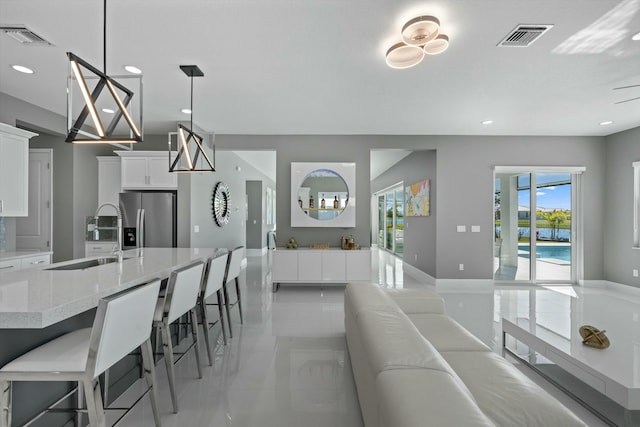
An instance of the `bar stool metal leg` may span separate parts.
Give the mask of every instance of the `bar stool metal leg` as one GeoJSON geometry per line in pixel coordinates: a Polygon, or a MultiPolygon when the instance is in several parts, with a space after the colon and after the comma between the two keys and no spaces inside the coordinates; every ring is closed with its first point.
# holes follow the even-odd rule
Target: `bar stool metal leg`
{"type": "Polygon", "coordinates": [[[243,315],[241,299],[241,295],[239,283],[239,279],[237,276],[235,279],[236,295],[240,318],[240,323],[243,324],[243,315]]]}
{"type": "Polygon", "coordinates": [[[196,357],[196,362],[198,373],[200,380],[202,377],[202,373],[200,360],[199,343],[199,336],[197,318],[196,310],[195,305],[190,311],[190,320],[191,325],[194,349],[196,357]]]}
{"type": "Polygon", "coordinates": [[[153,353],[150,340],[148,340],[140,347],[141,353],[143,370],[147,386],[151,389],[149,390],[153,415],[156,427],[161,425],[159,412],[156,386],[154,381],[155,377],[155,365],[153,359],[153,353]]]}
{"type": "Polygon", "coordinates": [[[162,338],[162,344],[169,385],[170,393],[173,406],[173,413],[178,413],[177,399],[175,392],[174,367],[174,359],[172,343],[168,326],[161,323],[158,325],[162,338]]]}
{"type": "Polygon", "coordinates": [[[99,382],[97,378],[84,380],[85,395],[87,406],[89,420],[91,427],[106,427],[106,423],[99,382]]]}
{"type": "Polygon", "coordinates": [[[224,301],[228,324],[229,332],[229,337],[233,339],[232,324],[230,314],[230,309],[229,296],[228,292],[227,283],[223,284],[224,301]]]}
{"type": "Polygon", "coordinates": [[[227,338],[225,329],[225,325],[223,311],[223,306],[224,302],[223,301],[222,290],[218,290],[216,294],[217,294],[217,299],[218,303],[217,304],[219,313],[219,317],[221,325],[222,332],[224,345],[227,345],[227,338]]]}
{"type": "Polygon", "coordinates": [[[12,410],[11,412],[12,400],[12,381],[0,381],[0,427],[10,427],[11,423],[11,418],[12,410]]]}

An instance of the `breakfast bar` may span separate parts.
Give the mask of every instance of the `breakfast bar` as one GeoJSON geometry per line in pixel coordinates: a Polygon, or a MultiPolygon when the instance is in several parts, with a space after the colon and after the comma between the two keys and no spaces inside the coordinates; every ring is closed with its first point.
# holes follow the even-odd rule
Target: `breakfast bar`
{"type": "MultiPolygon", "coordinates": [[[[70,331],[91,326],[96,308],[100,299],[157,278],[163,279],[169,277],[171,271],[199,260],[203,260],[228,250],[211,248],[146,248],[124,251],[122,264],[112,258],[86,258],[21,270],[0,273],[0,367],[35,347],[70,331]]],[[[14,388],[13,420],[18,426],[23,423],[65,394],[73,387],[70,383],[18,383],[14,388]]],[[[137,359],[121,365],[110,381],[110,395],[117,396],[138,376],[137,359]]],[[[46,418],[50,425],[63,425],[69,414],[54,414],[46,418]]]]}

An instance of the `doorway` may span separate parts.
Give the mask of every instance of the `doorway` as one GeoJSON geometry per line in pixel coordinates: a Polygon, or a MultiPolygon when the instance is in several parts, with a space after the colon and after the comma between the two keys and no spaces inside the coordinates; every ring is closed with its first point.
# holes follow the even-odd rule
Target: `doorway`
{"type": "Polygon", "coordinates": [[[52,246],[52,213],[51,208],[52,186],[52,149],[29,149],[29,177],[28,216],[17,218],[16,225],[16,248],[20,250],[29,250],[50,251],[52,246]]]}
{"type": "Polygon", "coordinates": [[[401,183],[376,194],[378,210],[378,246],[387,250],[402,258],[403,253],[404,243],[404,192],[402,183],[401,183]]]}
{"type": "Polygon", "coordinates": [[[579,216],[578,207],[580,173],[584,169],[570,168],[554,168],[519,170],[496,167],[494,193],[494,279],[498,281],[510,281],[538,283],[574,283],[578,280],[579,253],[579,216]]]}

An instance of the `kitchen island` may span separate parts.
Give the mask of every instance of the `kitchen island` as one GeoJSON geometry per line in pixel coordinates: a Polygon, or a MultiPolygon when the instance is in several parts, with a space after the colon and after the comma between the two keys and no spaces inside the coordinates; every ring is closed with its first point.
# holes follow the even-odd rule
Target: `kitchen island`
{"type": "MultiPolygon", "coordinates": [[[[173,270],[226,251],[226,249],[202,248],[146,248],[125,251],[123,263],[114,262],[102,264],[97,263],[98,258],[87,258],[14,271],[0,273],[0,367],[29,350],[62,334],[84,327],[91,327],[98,301],[102,298],[156,278],[167,278],[173,270]],[[99,265],[85,267],[91,263],[99,265]]],[[[15,425],[21,425],[69,391],[74,385],[69,383],[38,383],[15,383],[13,397],[13,417],[15,425]]],[[[110,381],[110,396],[117,396],[139,377],[137,356],[116,365],[110,381]]],[[[49,415],[35,426],[65,425],[71,415],[58,413],[49,415]]]]}
{"type": "Polygon", "coordinates": [[[146,248],[125,251],[123,263],[115,262],[82,269],[64,269],[95,258],[87,258],[48,265],[37,268],[0,273],[0,329],[19,329],[44,328],[96,307],[99,299],[148,281],[154,278],[167,278],[172,270],[182,267],[194,261],[203,260],[227,249],[199,248],[146,248]]]}

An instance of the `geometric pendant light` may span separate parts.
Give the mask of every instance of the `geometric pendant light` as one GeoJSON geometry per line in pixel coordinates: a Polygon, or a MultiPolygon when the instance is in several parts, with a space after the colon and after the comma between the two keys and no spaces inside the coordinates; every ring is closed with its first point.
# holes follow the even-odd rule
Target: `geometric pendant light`
{"type": "Polygon", "coordinates": [[[169,142],[169,172],[214,172],[215,168],[214,164],[215,160],[215,147],[212,140],[206,141],[194,131],[193,122],[193,77],[204,77],[204,73],[195,65],[181,65],[180,68],[190,79],[191,83],[191,102],[190,109],[191,113],[190,129],[179,123],[175,136],[175,148],[170,134],[169,142]]]}
{"type": "MultiPolygon", "coordinates": [[[[117,144],[142,142],[142,116],[141,95],[138,103],[140,114],[136,123],[130,111],[134,92],[121,82],[106,74],[106,0],[104,0],[103,55],[104,63],[102,72],[98,69],[71,52],[67,52],[70,68],[68,89],[67,133],[66,142],[75,143],[106,143],[117,144]],[[80,92],[80,97],[76,96],[75,103],[82,105],[77,117],[73,118],[74,90],[80,92]]],[[[136,76],[135,79],[141,82],[141,76],[136,76]]]]}

